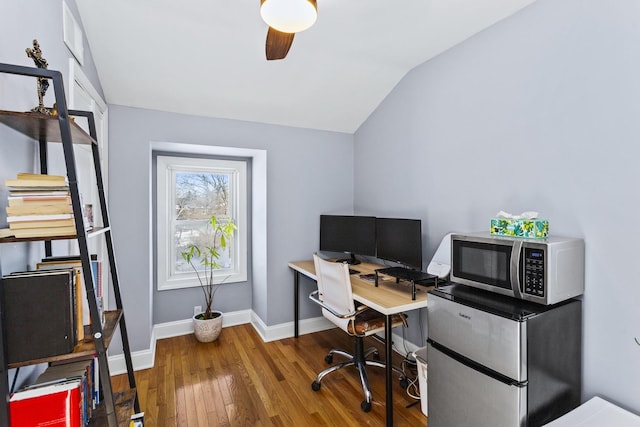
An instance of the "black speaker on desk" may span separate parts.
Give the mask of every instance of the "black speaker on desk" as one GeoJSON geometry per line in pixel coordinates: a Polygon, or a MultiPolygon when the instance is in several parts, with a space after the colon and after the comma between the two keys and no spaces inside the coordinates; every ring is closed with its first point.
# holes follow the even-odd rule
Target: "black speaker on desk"
{"type": "Polygon", "coordinates": [[[71,352],[76,344],[75,319],[75,297],[74,274],[72,268],[52,271],[34,271],[15,273],[2,277],[0,284],[2,291],[2,320],[5,333],[5,343],[7,350],[7,363],[11,364],[51,357],[71,352]]]}

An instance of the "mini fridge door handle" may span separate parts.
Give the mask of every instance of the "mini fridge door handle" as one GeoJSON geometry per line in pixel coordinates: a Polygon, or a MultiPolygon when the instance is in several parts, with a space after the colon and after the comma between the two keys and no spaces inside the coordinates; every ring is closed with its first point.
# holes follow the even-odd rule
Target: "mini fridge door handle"
{"type": "Polygon", "coordinates": [[[520,382],[491,369],[457,353],[429,339],[426,342],[435,349],[477,371],[509,386],[524,387],[529,383],[525,381],[520,382]]]}

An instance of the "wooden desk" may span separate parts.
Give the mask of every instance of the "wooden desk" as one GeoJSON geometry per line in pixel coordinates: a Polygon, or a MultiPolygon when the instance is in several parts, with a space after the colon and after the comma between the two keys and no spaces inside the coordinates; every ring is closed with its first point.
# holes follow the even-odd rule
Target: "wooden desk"
{"type": "MultiPolygon", "coordinates": [[[[419,291],[416,295],[416,299],[412,300],[412,287],[404,282],[396,283],[395,278],[388,278],[379,282],[379,286],[375,287],[374,283],[361,279],[358,274],[369,274],[384,266],[370,263],[362,263],[351,267],[351,268],[360,272],[351,276],[351,281],[354,299],[385,315],[385,346],[386,372],[386,426],[393,426],[392,369],[392,339],[391,316],[398,313],[427,307],[427,296],[426,287],[418,286],[419,291]]],[[[294,271],[294,334],[297,339],[299,332],[298,328],[299,306],[299,278],[301,274],[315,281],[317,277],[313,260],[291,262],[287,265],[294,271]]]]}

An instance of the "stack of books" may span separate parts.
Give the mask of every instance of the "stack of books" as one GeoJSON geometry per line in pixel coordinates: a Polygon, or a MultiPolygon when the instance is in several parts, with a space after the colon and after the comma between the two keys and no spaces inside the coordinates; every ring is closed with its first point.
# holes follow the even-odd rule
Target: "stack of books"
{"type": "Polygon", "coordinates": [[[30,238],[60,236],[74,236],[76,231],[67,178],[66,176],[25,173],[19,173],[15,179],[6,179],[5,184],[9,190],[8,205],[6,209],[9,228],[8,235],[12,235],[18,238],[30,238]]]}
{"type": "Polygon", "coordinates": [[[63,426],[84,427],[88,425],[94,410],[99,402],[99,385],[97,363],[97,358],[65,363],[51,364],[38,378],[35,384],[22,388],[10,396],[9,404],[11,420],[11,425],[26,426],[63,426]]]}
{"type": "MultiPolygon", "coordinates": [[[[75,274],[76,298],[76,323],[77,329],[76,334],[79,341],[83,339],[92,332],[91,328],[92,322],[90,315],[89,307],[80,256],[74,255],[67,256],[55,256],[43,258],[36,266],[38,271],[52,271],[69,269],[73,269],[75,274]]],[[[102,282],[102,262],[98,260],[96,254],[91,254],[91,265],[92,275],[94,279],[94,296],[102,326],[104,323],[103,289],[102,282]]]]}

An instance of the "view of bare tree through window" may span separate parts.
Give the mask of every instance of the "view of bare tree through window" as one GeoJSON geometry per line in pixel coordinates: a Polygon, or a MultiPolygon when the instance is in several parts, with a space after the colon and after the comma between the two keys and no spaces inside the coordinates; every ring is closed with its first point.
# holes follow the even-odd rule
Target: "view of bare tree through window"
{"type": "MultiPolygon", "coordinates": [[[[215,215],[219,221],[226,221],[229,217],[229,209],[230,175],[222,173],[203,173],[175,172],[175,187],[174,240],[176,259],[176,272],[191,272],[191,268],[182,258],[180,254],[190,245],[194,244],[201,247],[214,245],[209,234],[207,225],[211,216],[215,215]]],[[[231,267],[229,254],[230,247],[226,247],[219,261],[226,269],[231,267]]],[[[199,265],[199,261],[194,259],[194,265],[199,265]]],[[[215,242],[217,248],[221,247],[219,242],[215,242]]]]}
{"type": "MultiPolygon", "coordinates": [[[[248,161],[229,158],[189,157],[157,155],[156,160],[156,198],[157,290],[177,289],[200,286],[198,275],[182,256],[192,245],[205,249],[211,247],[220,254],[213,275],[217,283],[234,283],[247,281],[248,250],[247,231],[247,211],[248,193],[247,179],[248,161]],[[210,221],[213,216],[218,224],[232,223],[235,228],[233,235],[225,239],[226,247],[222,251],[221,241],[213,242],[214,231],[210,221]]],[[[191,261],[196,266],[202,266],[201,259],[192,256],[191,261]]]]}

